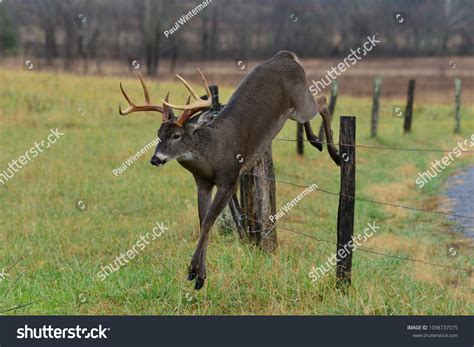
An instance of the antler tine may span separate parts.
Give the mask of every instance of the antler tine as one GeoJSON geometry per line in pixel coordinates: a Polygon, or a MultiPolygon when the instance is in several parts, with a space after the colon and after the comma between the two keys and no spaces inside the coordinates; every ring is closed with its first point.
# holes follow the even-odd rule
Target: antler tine
{"type": "MultiPolygon", "coordinates": [[[[178,119],[175,124],[182,127],[190,117],[194,114],[200,110],[198,109],[186,109],[178,119]]],[[[191,97],[190,95],[187,100],[186,105],[189,105],[191,97]]]]}
{"type": "Polygon", "coordinates": [[[142,86],[144,92],[145,100],[147,105],[150,105],[150,99],[148,90],[144,81],[141,73],[139,71],[139,75],[142,86]]]}
{"type": "Polygon", "coordinates": [[[131,106],[135,106],[135,105],[130,99],[126,93],[123,88],[122,82],[120,82],[120,88],[123,95],[129,104],[131,106]]]}
{"type": "Polygon", "coordinates": [[[121,104],[119,102],[119,114],[124,115],[126,115],[130,113],[133,106],[135,106],[126,93],[123,88],[122,82],[120,82],[120,88],[123,95],[129,104],[131,106],[129,107],[123,111],[121,108],[121,104]]]}
{"type": "Polygon", "coordinates": [[[202,80],[206,90],[206,94],[207,94],[209,100],[212,100],[212,94],[210,90],[209,86],[202,72],[198,67],[197,70],[201,76],[202,80]]]}
{"type": "Polygon", "coordinates": [[[176,75],[182,82],[188,90],[192,96],[193,96],[195,100],[199,100],[200,99],[198,95],[196,94],[192,88],[185,79],[180,76],[181,75],[176,74],[176,75]]]}
{"type": "MultiPolygon", "coordinates": [[[[170,107],[166,104],[164,102],[163,107],[163,122],[167,121],[169,120],[170,112],[170,107]]],[[[169,99],[169,95],[170,93],[169,90],[165,98],[166,101],[170,100],[169,99]]]]}
{"type": "MultiPolygon", "coordinates": [[[[194,98],[196,100],[200,100],[200,98],[197,94],[192,88],[186,80],[179,75],[177,73],[176,76],[180,79],[191,94],[194,98]]],[[[206,91],[206,96],[207,94],[208,98],[212,98],[212,95],[210,89],[206,80],[202,72],[198,67],[197,70],[199,73],[201,77],[206,91]]]]}
{"type": "Polygon", "coordinates": [[[122,82],[120,82],[120,88],[123,95],[129,104],[130,106],[123,111],[119,103],[119,113],[122,115],[127,115],[134,112],[145,111],[153,111],[163,113],[164,111],[162,107],[155,105],[151,105],[150,98],[148,90],[141,74],[141,72],[139,75],[142,86],[144,92],[145,100],[145,105],[137,105],[133,103],[125,91],[123,87],[122,82]]]}
{"type": "Polygon", "coordinates": [[[197,112],[202,109],[210,107],[212,104],[212,95],[207,82],[201,70],[198,67],[198,71],[203,81],[204,86],[206,90],[207,100],[203,100],[194,92],[190,86],[181,76],[177,75],[177,76],[183,83],[191,94],[196,100],[189,105],[177,105],[169,103],[162,99],[163,103],[173,108],[181,110],[194,110],[197,112]]]}
{"type": "Polygon", "coordinates": [[[188,98],[186,102],[186,105],[189,105],[191,97],[192,96],[188,96],[188,98]]]}

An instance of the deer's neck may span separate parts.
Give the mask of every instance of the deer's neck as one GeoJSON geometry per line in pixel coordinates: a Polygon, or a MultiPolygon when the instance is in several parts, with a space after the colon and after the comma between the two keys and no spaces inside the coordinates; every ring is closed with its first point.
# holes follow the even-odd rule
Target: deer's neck
{"type": "Polygon", "coordinates": [[[216,154],[217,149],[220,145],[219,136],[220,130],[206,126],[203,126],[196,130],[192,135],[192,141],[188,151],[177,159],[179,164],[196,176],[211,180],[215,174],[215,163],[212,159],[216,154]]]}

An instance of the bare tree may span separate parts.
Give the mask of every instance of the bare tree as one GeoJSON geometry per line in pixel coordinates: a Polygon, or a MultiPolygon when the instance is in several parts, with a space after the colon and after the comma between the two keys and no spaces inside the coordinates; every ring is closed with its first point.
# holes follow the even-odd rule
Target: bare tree
{"type": "Polygon", "coordinates": [[[473,20],[474,0],[442,0],[436,1],[416,0],[341,0],[335,1],[311,0],[261,0],[257,1],[229,0],[214,1],[194,18],[181,25],[178,32],[164,40],[162,29],[171,27],[177,19],[196,5],[196,1],[127,0],[23,0],[8,2],[8,7],[4,6],[12,20],[8,30],[16,35],[16,48],[13,53],[26,52],[31,56],[44,57],[47,65],[52,65],[55,59],[62,58],[65,70],[73,69],[74,59],[81,58],[84,62],[84,72],[89,70],[88,62],[96,56],[126,62],[129,57],[142,61],[146,72],[151,75],[158,73],[160,58],[168,58],[172,60],[171,69],[175,68],[178,55],[182,59],[224,59],[240,57],[259,59],[267,57],[282,49],[293,49],[300,57],[318,57],[340,55],[358,47],[367,36],[378,32],[386,39],[372,54],[382,56],[430,55],[435,56],[460,54],[465,55],[474,53],[473,20]],[[395,24],[391,18],[394,11],[406,12],[407,17],[402,25],[395,24]]]}
{"type": "Polygon", "coordinates": [[[33,3],[36,9],[38,16],[40,26],[44,33],[45,42],[44,49],[44,55],[46,59],[46,65],[51,66],[54,58],[58,55],[56,36],[56,32],[58,21],[58,7],[59,3],[54,0],[41,0],[33,3]]]}
{"type": "Polygon", "coordinates": [[[158,71],[159,61],[159,56],[161,33],[160,27],[162,7],[162,0],[144,0],[143,26],[143,30],[145,46],[145,56],[146,60],[147,74],[152,75],[156,75],[158,71]]]}

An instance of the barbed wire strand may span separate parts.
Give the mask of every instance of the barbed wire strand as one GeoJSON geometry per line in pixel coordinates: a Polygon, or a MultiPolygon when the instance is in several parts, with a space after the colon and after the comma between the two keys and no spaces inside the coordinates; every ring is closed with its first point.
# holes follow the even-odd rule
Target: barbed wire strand
{"type": "MultiPolygon", "coordinates": [[[[429,210],[407,206],[391,203],[373,200],[372,199],[362,198],[346,195],[345,194],[332,192],[328,190],[317,187],[315,189],[313,186],[313,189],[332,195],[337,196],[342,196],[353,199],[366,202],[383,205],[400,208],[421,212],[428,213],[436,214],[455,217],[469,219],[473,219],[474,221],[474,216],[468,216],[456,214],[440,211],[433,210],[429,210]]],[[[309,185],[303,185],[281,180],[279,180],[269,177],[247,173],[245,174],[248,175],[274,181],[280,183],[286,184],[302,188],[309,188],[309,185]]]]}
{"type": "Polygon", "coordinates": [[[15,285],[17,283],[24,277],[25,273],[25,272],[26,271],[22,272],[20,276],[16,278],[14,282],[9,286],[5,292],[5,293],[2,300],[1,299],[0,303],[3,303],[6,299],[8,295],[11,290],[15,285]]]}
{"type": "Polygon", "coordinates": [[[9,267],[4,271],[7,273],[15,267],[18,263],[24,259],[24,257],[22,256],[20,257],[9,267]]]}
{"type": "Polygon", "coordinates": [[[13,311],[30,306],[38,302],[45,300],[47,298],[44,298],[40,299],[23,304],[12,308],[10,308],[6,310],[0,311],[0,313],[4,313],[13,311]]]}
{"type": "MultiPolygon", "coordinates": [[[[357,147],[370,149],[391,150],[409,151],[428,152],[440,152],[442,153],[447,152],[451,152],[454,150],[442,149],[436,149],[414,148],[393,147],[381,146],[358,145],[350,144],[346,144],[336,143],[333,145],[343,145],[353,147],[357,147]]],[[[299,141],[310,142],[315,142],[305,139],[300,139],[302,140],[293,139],[277,138],[274,140],[281,141],[295,142],[299,141]]],[[[466,150],[464,151],[459,151],[462,153],[474,153],[474,150],[466,150]]],[[[318,142],[321,144],[329,144],[326,142],[318,142]]]]}
{"type": "MultiPolygon", "coordinates": [[[[428,265],[445,268],[462,271],[469,273],[471,273],[473,269],[460,268],[447,265],[440,264],[434,263],[419,259],[415,259],[393,255],[371,250],[364,248],[358,247],[355,249],[360,251],[377,255],[396,259],[405,261],[422,263],[428,265]]],[[[318,238],[314,236],[304,233],[300,231],[291,230],[287,228],[278,225],[278,229],[279,229],[297,234],[322,242],[333,244],[336,242],[318,238]]],[[[253,219],[245,215],[244,216],[248,219],[258,223],[265,224],[274,224],[253,219]]],[[[272,230],[274,229],[274,225],[271,229],[272,230]]]]}

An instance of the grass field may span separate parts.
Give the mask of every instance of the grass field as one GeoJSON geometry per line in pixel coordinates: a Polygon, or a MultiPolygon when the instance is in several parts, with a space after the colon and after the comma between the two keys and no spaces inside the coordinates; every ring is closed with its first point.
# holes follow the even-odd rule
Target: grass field
{"type": "MultiPolygon", "coordinates": [[[[238,242],[235,233],[226,235],[212,230],[208,256],[208,276],[205,287],[197,293],[192,290],[194,284],[186,280],[187,267],[198,237],[197,206],[193,178],[174,161],[157,170],[149,164],[150,151],[118,177],[111,171],[154,138],[161,119],[156,113],[119,117],[117,108],[122,99],[116,78],[84,77],[43,73],[0,71],[0,172],[37,142],[46,139],[51,129],[59,128],[64,135],[58,142],[35,158],[4,185],[0,185],[0,268],[9,274],[0,283],[0,312],[25,304],[29,305],[3,314],[34,314],[239,315],[243,314],[366,315],[465,315],[474,313],[472,275],[464,272],[355,251],[353,259],[353,286],[346,295],[335,289],[334,271],[313,284],[308,276],[310,269],[324,263],[335,250],[337,197],[314,191],[281,219],[279,225],[324,239],[334,240],[333,244],[323,243],[292,233],[278,230],[279,246],[272,255],[238,242]],[[101,282],[96,275],[100,268],[113,262],[116,256],[132,247],[143,234],[151,231],[158,221],[170,229],[150,244],[126,265],[101,282]],[[86,208],[82,211],[76,206],[79,199],[84,201],[86,208]]],[[[472,241],[453,231],[452,225],[441,216],[357,201],[355,234],[362,232],[368,222],[376,221],[382,228],[362,247],[375,251],[457,267],[473,267],[472,241]],[[447,250],[453,243],[458,249],[456,256],[451,256],[447,250]]],[[[474,154],[465,154],[421,190],[414,183],[418,172],[427,170],[431,161],[442,157],[442,153],[386,151],[357,148],[357,196],[428,209],[438,209],[441,201],[439,194],[444,179],[456,169],[474,163],[474,154]]],[[[474,132],[474,106],[463,107],[462,134],[453,136],[453,104],[420,104],[415,101],[414,130],[410,135],[402,135],[402,120],[392,116],[392,105],[404,105],[404,99],[382,100],[378,140],[369,138],[370,99],[353,99],[342,93],[336,108],[336,115],[357,115],[357,143],[370,145],[450,149],[474,132]]],[[[316,183],[319,187],[337,192],[339,188],[339,170],[331,161],[326,149],[321,153],[306,144],[305,157],[297,157],[294,142],[274,141],[273,152],[277,178],[306,185],[316,183]]],[[[152,100],[157,101],[170,89],[172,101],[184,100],[185,92],[180,84],[148,82],[152,100]]],[[[277,209],[304,189],[277,183],[277,209]]],[[[138,79],[124,81],[133,100],[143,100],[138,79]]],[[[278,138],[295,138],[295,123],[289,122],[278,138]]],[[[222,88],[221,99],[225,102],[233,90],[222,88]]],[[[339,123],[336,116],[333,127],[337,140],[339,123]]],[[[319,127],[319,119],[312,122],[319,127]]]]}
{"type": "MultiPolygon", "coordinates": [[[[371,97],[373,90],[373,78],[378,76],[383,78],[381,93],[381,98],[406,98],[407,86],[409,78],[416,78],[416,98],[418,102],[437,103],[452,103],[454,99],[454,85],[453,80],[456,76],[462,79],[463,103],[474,105],[474,57],[466,56],[432,57],[402,57],[394,58],[368,56],[338,77],[341,95],[350,95],[356,97],[371,97]]],[[[196,70],[197,65],[201,68],[209,79],[219,81],[219,85],[233,87],[237,85],[246,73],[254,68],[261,60],[245,60],[243,65],[238,65],[239,59],[200,61],[177,61],[176,72],[190,81],[200,83],[196,70]]],[[[134,67],[121,60],[101,60],[97,62],[89,61],[87,69],[91,74],[113,76],[126,76],[130,77],[137,72],[134,67]]],[[[4,58],[0,57],[0,65],[7,69],[27,69],[26,63],[27,59],[32,62],[34,71],[41,71],[64,72],[64,62],[60,59],[56,59],[51,66],[47,67],[44,59],[37,57],[31,57],[20,59],[16,57],[4,58]]],[[[300,59],[307,75],[308,83],[319,80],[334,66],[341,62],[341,56],[332,58],[300,59]]],[[[169,60],[160,59],[160,71],[157,81],[174,81],[175,77],[169,60]]],[[[72,63],[70,72],[80,74],[84,72],[85,61],[76,58],[72,63]]]]}

